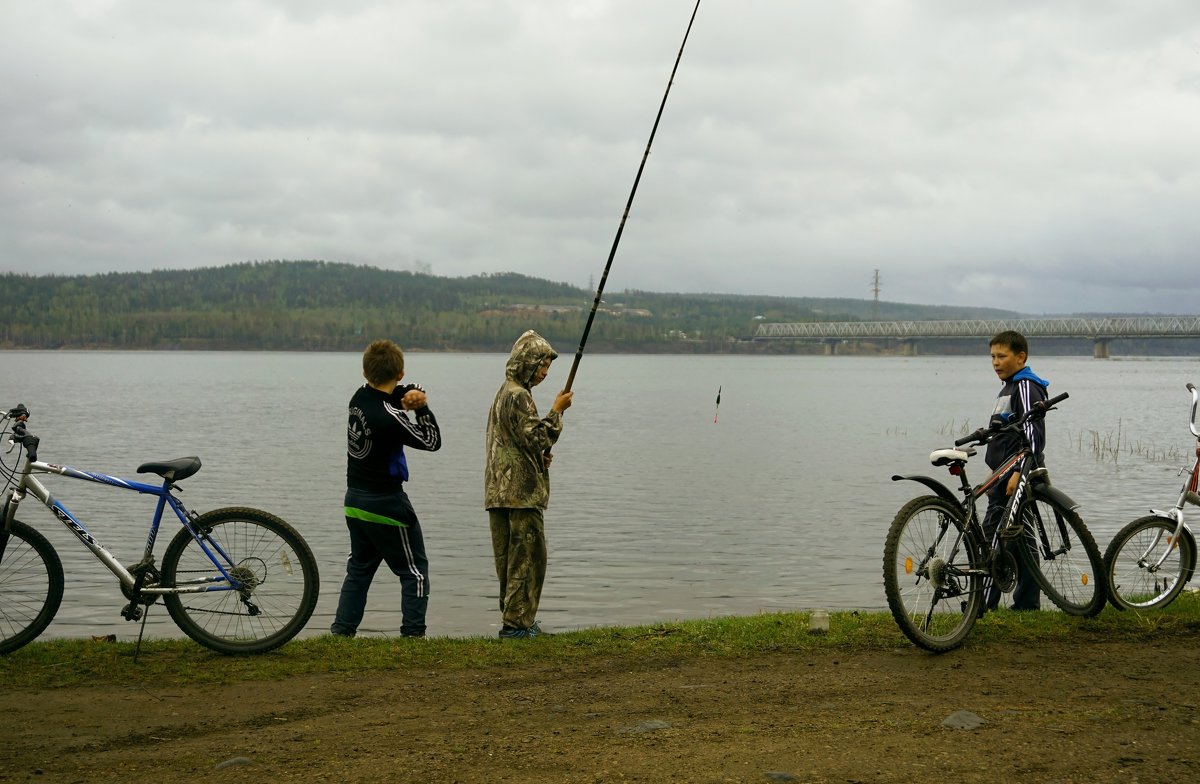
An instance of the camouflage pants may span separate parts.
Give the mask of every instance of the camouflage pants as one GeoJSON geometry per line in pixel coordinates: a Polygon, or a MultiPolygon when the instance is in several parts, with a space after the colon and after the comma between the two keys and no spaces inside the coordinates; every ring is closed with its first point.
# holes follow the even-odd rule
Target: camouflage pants
{"type": "Polygon", "coordinates": [[[536,509],[513,508],[488,509],[497,577],[499,581],[500,606],[505,626],[524,629],[532,626],[535,620],[546,572],[547,554],[542,510],[536,509]]]}

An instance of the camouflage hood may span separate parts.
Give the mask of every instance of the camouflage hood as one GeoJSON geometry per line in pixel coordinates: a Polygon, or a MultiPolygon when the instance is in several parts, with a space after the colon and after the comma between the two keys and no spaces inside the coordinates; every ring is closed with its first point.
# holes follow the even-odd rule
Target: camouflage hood
{"type": "Polygon", "coordinates": [[[506,367],[506,377],[528,389],[535,373],[543,362],[557,358],[558,354],[554,351],[549,342],[532,329],[522,334],[513,345],[506,367]]]}

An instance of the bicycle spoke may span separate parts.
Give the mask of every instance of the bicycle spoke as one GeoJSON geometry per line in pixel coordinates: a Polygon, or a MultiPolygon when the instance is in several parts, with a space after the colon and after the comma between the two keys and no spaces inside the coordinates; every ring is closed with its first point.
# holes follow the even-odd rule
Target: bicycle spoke
{"type": "Polygon", "coordinates": [[[1045,498],[1037,497],[1023,505],[1021,512],[1024,525],[1019,547],[1022,560],[1042,590],[1054,604],[1068,614],[1086,616],[1095,615],[1102,609],[1106,600],[1105,577],[1103,561],[1092,537],[1076,513],[1045,498]]]}
{"type": "Polygon", "coordinates": [[[259,510],[232,509],[213,511],[196,522],[197,529],[209,532],[202,537],[203,547],[184,530],[174,539],[164,558],[164,579],[174,586],[205,585],[206,591],[167,595],[166,604],[176,622],[190,637],[213,649],[229,653],[262,652],[285,642],[301,629],[314,609],[318,590],[317,566],[307,546],[295,531],[280,519],[259,510]]]}
{"type": "Polygon", "coordinates": [[[903,632],[917,644],[932,650],[946,650],[959,644],[977,616],[980,600],[980,581],[974,570],[975,547],[966,539],[956,508],[933,496],[914,500],[902,508],[893,522],[885,549],[884,576],[889,605],[903,632]]]}
{"type": "Polygon", "coordinates": [[[1186,536],[1175,537],[1176,522],[1155,516],[1148,516],[1131,522],[1114,537],[1105,556],[1105,560],[1112,601],[1119,609],[1143,609],[1164,607],[1176,598],[1183,589],[1195,562],[1195,553],[1192,540],[1186,536]]]}
{"type": "Polygon", "coordinates": [[[34,529],[18,521],[14,521],[0,560],[0,655],[16,650],[36,638],[51,622],[61,602],[64,578],[60,560],[48,541],[34,529]]]}

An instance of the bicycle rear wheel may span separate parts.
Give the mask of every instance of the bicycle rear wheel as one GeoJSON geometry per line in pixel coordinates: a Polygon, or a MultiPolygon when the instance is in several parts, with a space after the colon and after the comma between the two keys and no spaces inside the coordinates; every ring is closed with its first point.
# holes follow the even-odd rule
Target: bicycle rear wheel
{"type": "Polygon", "coordinates": [[[1103,608],[1107,600],[1107,582],[1103,559],[1092,536],[1074,511],[1049,498],[1035,497],[1024,502],[1019,513],[1023,523],[1019,549],[1022,562],[1043,592],[1066,614],[1084,617],[1096,616],[1103,608]]]}
{"type": "Polygon", "coordinates": [[[889,529],[884,552],[884,583],[889,608],[902,632],[916,645],[930,651],[943,652],[960,646],[980,614],[983,605],[982,576],[978,571],[981,559],[976,541],[966,530],[961,509],[938,496],[922,496],[907,503],[896,515],[889,529]]]}
{"type": "Polygon", "coordinates": [[[64,575],[61,561],[49,541],[37,531],[24,523],[14,520],[8,533],[0,535],[0,633],[0,654],[6,654],[16,650],[35,639],[52,621],[61,603],[64,584],[64,575]]]}
{"type": "Polygon", "coordinates": [[[1109,598],[1114,607],[1121,609],[1152,609],[1165,607],[1179,595],[1192,575],[1196,560],[1195,540],[1190,535],[1182,535],[1175,540],[1176,522],[1156,516],[1146,516],[1133,521],[1122,528],[1109,544],[1104,557],[1109,585],[1109,598]]]}
{"type": "Polygon", "coordinates": [[[205,513],[192,523],[201,536],[198,542],[187,529],[181,530],[170,543],[163,560],[162,585],[189,591],[164,595],[164,603],[178,627],[196,642],[218,652],[230,654],[261,653],[280,646],[296,635],[312,615],[318,597],[319,581],[317,563],[303,538],[288,523],[266,512],[249,508],[224,508],[205,513]],[[219,563],[225,574],[213,564],[219,563]]]}

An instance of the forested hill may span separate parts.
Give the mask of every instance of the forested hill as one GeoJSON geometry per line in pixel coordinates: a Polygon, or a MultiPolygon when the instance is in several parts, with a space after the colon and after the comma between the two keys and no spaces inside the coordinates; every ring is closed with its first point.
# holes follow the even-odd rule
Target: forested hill
{"type": "MultiPolygon", "coordinates": [[[[536,329],[567,352],[577,345],[595,291],[510,273],[453,278],[319,261],[268,261],[198,269],[74,276],[4,275],[0,287],[0,348],[234,349],[259,350],[359,350],[374,337],[390,337],[407,349],[505,351],[524,329],[536,329]]],[[[759,321],[861,320],[875,317],[875,304],[867,300],[798,298],[704,294],[668,294],[626,290],[606,293],[589,341],[589,349],[613,351],[737,351],[736,340],[751,335],[759,321]]],[[[932,307],[881,302],[877,312],[880,319],[1007,318],[1012,312],[977,308],[932,307]]]]}

